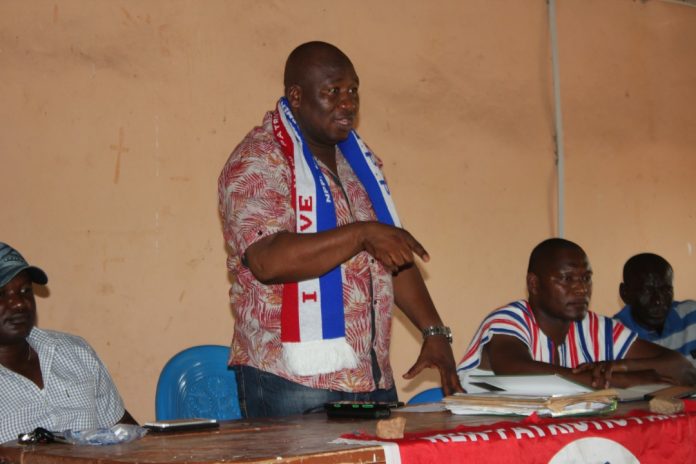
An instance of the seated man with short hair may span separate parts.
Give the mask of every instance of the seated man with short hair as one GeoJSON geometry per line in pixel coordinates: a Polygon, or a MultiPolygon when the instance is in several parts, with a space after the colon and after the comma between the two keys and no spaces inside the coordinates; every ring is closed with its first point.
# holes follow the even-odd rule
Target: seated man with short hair
{"type": "Polygon", "coordinates": [[[676,384],[693,384],[696,377],[696,371],[681,354],[638,338],[636,334],[617,321],[588,311],[592,288],[592,272],[587,256],[580,246],[564,239],[554,238],[540,243],[531,253],[527,276],[528,300],[519,300],[492,312],[482,323],[458,367],[459,376],[463,386],[469,392],[482,391],[468,380],[472,373],[500,374],[556,374],[594,388],[623,387],[639,384],[664,382],[676,384]]]}
{"type": "Polygon", "coordinates": [[[620,295],[626,306],[613,317],[638,334],[640,338],[677,351],[684,355],[692,364],[696,365],[696,300],[674,301],[673,278],[673,270],[669,262],[662,257],[652,253],[641,253],[630,258],[625,264],[623,270],[623,280],[619,288],[620,295]]]}
{"type": "Polygon", "coordinates": [[[123,402],[107,370],[94,351],[83,338],[55,331],[43,330],[36,327],[36,307],[32,283],[46,285],[47,277],[42,269],[29,265],[17,251],[5,243],[0,242],[0,443],[17,440],[19,434],[29,432],[40,426],[50,431],[81,430],[112,426],[117,423],[136,423],[124,407],[123,402]]]}

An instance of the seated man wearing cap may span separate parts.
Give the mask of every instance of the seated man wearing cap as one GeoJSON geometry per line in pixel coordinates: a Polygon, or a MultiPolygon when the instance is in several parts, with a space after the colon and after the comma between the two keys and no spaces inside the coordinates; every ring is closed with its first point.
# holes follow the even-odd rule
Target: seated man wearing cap
{"type": "Polygon", "coordinates": [[[36,307],[32,283],[46,285],[48,276],[40,269],[29,265],[17,251],[8,245],[0,242],[0,443],[16,440],[19,434],[31,431],[38,427],[53,431],[82,430],[111,426],[119,422],[136,424],[134,420],[125,409],[121,398],[108,372],[92,348],[80,337],[54,331],[42,330],[36,327],[36,307]]]}

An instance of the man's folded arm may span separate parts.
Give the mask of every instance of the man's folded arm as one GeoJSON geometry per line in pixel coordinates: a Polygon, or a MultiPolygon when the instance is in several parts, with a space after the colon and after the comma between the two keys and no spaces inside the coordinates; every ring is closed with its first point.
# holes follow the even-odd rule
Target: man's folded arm
{"type": "MultiPolygon", "coordinates": [[[[609,388],[608,379],[602,376],[598,377],[591,369],[576,372],[572,369],[544,362],[533,360],[525,343],[512,336],[496,334],[484,348],[491,370],[496,374],[502,375],[519,374],[557,374],[568,379],[593,388],[609,388]]],[[[633,385],[658,382],[660,378],[656,371],[650,368],[640,368],[636,366],[634,371],[607,372],[611,380],[611,386],[624,388],[633,385]]]]}
{"type": "Polygon", "coordinates": [[[642,339],[636,339],[628,351],[625,359],[619,362],[626,371],[631,371],[652,370],[656,371],[661,378],[671,383],[682,385],[696,385],[696,370],[692,365],[681,353],[642,339]]]}
{"type": "Polygon", "coordinates": [[[404,229],[386,225],[376,222],[356,222],[327,231],[307,234],[300,234],[284,231],[262,238],[248,247],[245,253],[245,263],[258,280],[267,284],[302,281],[320,276],[364,250],[368,252],[388,269],[394,271],[413,262],[415,253],[427,260],[427,255],[420,244],[404,229]]]}

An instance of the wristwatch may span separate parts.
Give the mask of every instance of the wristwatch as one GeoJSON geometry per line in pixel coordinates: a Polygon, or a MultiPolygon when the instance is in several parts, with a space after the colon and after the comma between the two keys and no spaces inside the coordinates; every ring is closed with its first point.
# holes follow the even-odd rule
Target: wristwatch
{"type": "Polygon", "coordinates": [[[430,326],[422,329],[422,334],[424,339],[427,337],[435,335],[440,335],[444,336],[451,345],[453,339],[451,331],[449,327],[445,326],[430,326]]]}

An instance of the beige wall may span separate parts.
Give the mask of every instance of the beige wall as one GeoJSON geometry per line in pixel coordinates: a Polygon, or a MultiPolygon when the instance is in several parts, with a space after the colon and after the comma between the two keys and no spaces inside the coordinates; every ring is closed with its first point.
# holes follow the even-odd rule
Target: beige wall
{"type": "MultiPolygon", "coordinates": [[[[197,343],[229,344],[233,320],[227,299],[228,278],[216,204],[216,178],[230,151],[280,95],[282,67],[288,52],[302,41],[321,39],[335,43],[351,56],[360,76],[362,97],[361,134],[382,158],[405,225],[423,242],[433,258],[422,270],[443,318],[455,329],[455,353],[460,356],[482,316],[492,308],[524,295],[524,271],[531,246],[557,232],[548,16],[545,0],[444,0],[436,2],[363,1],[180,1],[6,0],[0,3],[0,145],[3,210],[0,240],[11,243],[50,274],[50,296],[38,299],[41,326],[81,334],[93,344],[110,368],[132,413],[141,421],[154,418],[154,388],[161,366],[178,350],[197,343]]],[[[609,315],[620,306],[616,289],[624,260],[637,251],[650,250],[663,254],[676,268],[676,297],[695,297],[696,195],[696,59],[696,8],[653,0],[557,0],[566,157],[566,236],[585,246],[596,271],[594,310],[609,315]]],[[[420,336],[398,313],[392,359],[398,377],[417,357],[420,336]]],[[[435,374],[397,383],[403,399],[435,383],[435,374]]]]}

